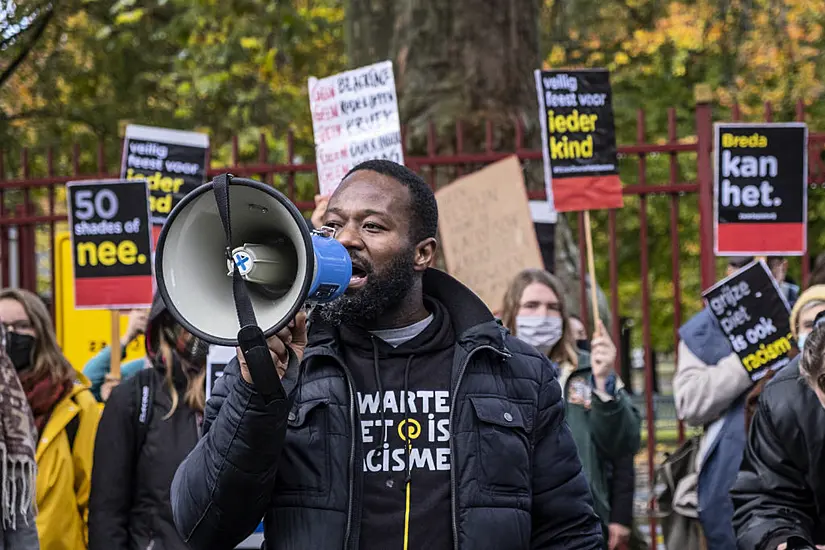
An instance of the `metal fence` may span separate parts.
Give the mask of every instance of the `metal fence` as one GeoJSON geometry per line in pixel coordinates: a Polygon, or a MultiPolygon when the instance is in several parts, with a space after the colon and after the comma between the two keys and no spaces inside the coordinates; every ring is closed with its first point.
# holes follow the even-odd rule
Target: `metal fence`
{"type": "MultiPolygon", "coordinates": [[[[685,296],[699,304],[699,289],[708,287],[716,280],[717,268],[713,252],[713,168],[712,163],[713,117],[711,104],[700,103],[688,114],[672,108],[666,112],[667,138],[654,143],[647,141],[646,112],[637,112],[635,142],[618,145],[626,208],[594,213],[594,231],[599,252],[607,251],[606,273],[601,273],[613,314],[611,330],[615,343],[620,341],[620,316],[635,313],[640,317],[645,361],[644,419],[656,419],[657,403],[654,399],[651,320],[652,308],[667,307],[672,319],[672,350],[678,342],[678,329],[683,321],[683,295],[688,277],[696,281],[685,296]],[[635,312],[621,311],[620,298],[626,276],[621,274],[629,261],[639,278],[639,294],[630,301],[635,312]],[[651,296],[651,254],[670,255],[670,272],[654,274],[665,295],[651,296]],[[693,224],[698,211],[698,245],[682,238],[686,224],[693,224]],[[653,209],[660,214],[667,211],[668,223],[651,230],[649,214],[653,209]],[[631,216],[630,234],[619,234],[619,216],[631,216]],[[676,127],[687,124],[693,131],[679,137],[676,127]],[[630,246],[635,253],[620,255],[620,247],[630,246]],[[651,242],[658,248],[651,252],[651,242]]],[[[81,148],[76,144],[69,150],[18,150],[12,163],[9,151],[0,151],[0,274],[4,286],[13,284],[54,297],[55,233],[66,225],[65,186],[66,181],[116,176],[116,164],[105,159],[105,143],[97,144],[95,172],[81,173],[81,148]],[[15,173],[5,167],[16,164],[15,173]]],[[[454,136],[437,136],[432,126],[426,139],[426,155],[406,156],[406,164],[423,175],[433,187],[515,153],[528,169],[541,165],[542,151],[524,147],[524,130],[518,122],[509,129],[495,128],[488,122],[482,151],[465,152],[465,133],[461,123],[456,123],[454,136]],[[509,147],[493,147],[504,131],[510,132],[509,147]],[[448,143],[449,154],[438,154],[448,143]]],[[[281,189],[304,211],[311,210],[315,184],[315,165],[296,158],[293,135],[286,138],[286,163],[270,163],[266,137],[261,134],[256,161],[240,163],[238,139],[233,138],[229,166],[210,167],[209,176],[228,171],[239,176],[256,177],[281,189]]],[[[813,188],[825,183],[825,163],[822,158],[825,133],[809,133],[809,180],[813,188]]],[[[652,479],[656,457],[656,422],[646,422],[648,479],[652,479]]],[[[580,271],[586,273],[584,240],[579,237],[580,271]]],[[[580,237],[583,233],[583,215],[569,219],[580,237]]],[[[802,283],[808,282],[808,255],[802,259],[802,283]]],[[[804,120],[804,106],[800,103],[796,109],[796,120],[804,120]]],[[[770,121],[774,115],[770,105],[765,104],[764,119],[770,121]]],[[[531,199],[544,199],[544,191],[529,191],[531,199]]],[[[583,279],[580,286],[581,304],[587,303],[583,279]]],[[[740,120],[739,108],[732,108],[730,119],[740,120]]],[[[581,316],[587,325],[589,310],[582,306],[581,316]]],[[[656,533],[655,518],[650,517],[651,533],[656,533]]],[[[685,433],[678,423],[679,440],[685,433]]]]}

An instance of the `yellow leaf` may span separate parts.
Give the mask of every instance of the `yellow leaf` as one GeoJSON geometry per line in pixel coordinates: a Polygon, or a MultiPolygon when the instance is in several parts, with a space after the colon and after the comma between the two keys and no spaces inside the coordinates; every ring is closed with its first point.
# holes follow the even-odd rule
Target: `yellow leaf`
{"type": "Polygon", "coordinates": [[[242,37],[240,40],[240,45],[245,49],[257,49],[261,48],[262,44],[260,38],[254,37],[242,37]]]}
{"type": "Polygon", "coordinates": [[[138,22],[144,14],[145,10],[141,8],[118,14],[115,20],[115,24],[130,24],[138,22]]]}

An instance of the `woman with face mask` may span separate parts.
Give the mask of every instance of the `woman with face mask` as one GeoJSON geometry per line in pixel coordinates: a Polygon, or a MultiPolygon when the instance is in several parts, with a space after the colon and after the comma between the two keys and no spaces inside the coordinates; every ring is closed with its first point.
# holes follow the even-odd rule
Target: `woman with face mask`
{"type": "Polygon", "coordinates": [[[85,549],[87,545],[87,531],[86,522],[95,435],[100,417],[100,408],[88,388],[88,380],[73,369],[58,347],[49,314],[43,302],[33,293],[19,289],[0,290],[0,319],[6,331],[5,347],[16,372],[32,413],[37,434],[35,457],[37,472],[35,483],[37,516],[36,521],[41,547],[50,550],[72,550],[85,549]]]}
{"type": "Polygon", "coordinates": [[[548,356],[557,365],[559,379],[565,399],[565,417],[575,440],[584,471],[590,484],[596,512],[602,518],[609,550],[614,550],[629,542],[631,531],[629,527],[612,521],[613,479],[617,462],[636,453],[640,445],[640,416],[633,406],[614,370],[616,350],[602,322],[598,321],[599,333],[591,340],[589,352],[576,345],[564,301],[561,282],[549,272],[530,268],[518,274],[511,283],[504,298],[501,318],[504,325],[517,337],[548,356]]]}
{"type": "Polygon", "coordinates": [[[188,548],[178,534],[173,521],[170,499],[170,488],[175,471],[199,440],[205,400],[205,368],[209,345],[188,332],[173,320],[160,297],[156,295],[150,312],[146,329],[146,353],[151,366],[124,380],[112,390],[101,419],[95,455],[89,517],[89,550],[122,550],[141,549],[184,550],[188,548]]]}

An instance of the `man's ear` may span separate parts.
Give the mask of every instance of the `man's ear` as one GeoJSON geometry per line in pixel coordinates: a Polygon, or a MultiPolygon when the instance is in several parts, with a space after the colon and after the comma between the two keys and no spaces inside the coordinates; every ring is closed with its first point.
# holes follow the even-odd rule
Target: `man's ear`
{"type": "Polygon", "coordinates": [[[437,247],[437,242],[435,238],[427,238],[416,245],[414,261],[414,267],[415,271],[423,271],[435,263],[437,247]]]}

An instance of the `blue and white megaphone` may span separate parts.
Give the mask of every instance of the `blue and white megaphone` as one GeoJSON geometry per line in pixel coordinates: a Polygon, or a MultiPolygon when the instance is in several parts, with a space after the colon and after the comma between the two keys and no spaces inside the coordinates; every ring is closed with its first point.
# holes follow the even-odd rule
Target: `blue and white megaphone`
{"type": "Polygon", "coordinates": [[[156,247],[155,266],[158,288],[171,314],[188,331],[214,345],[237,346],[240,329],[233,286],[235,265],[244,282],[257,324],[267,338],[284,328],[306,304],[329,302],[341,296],[348,286],[352,272],[350,255],[327,227],[313,232],[292,201],[272,187],[254,180],[223,175],[187,194],[172,210],[160,234],[156,247]],[[217,181],[224,177],[222,185],[228,194],[225,210],[232,230],[227,233],[219,204],[217,181]]]}

